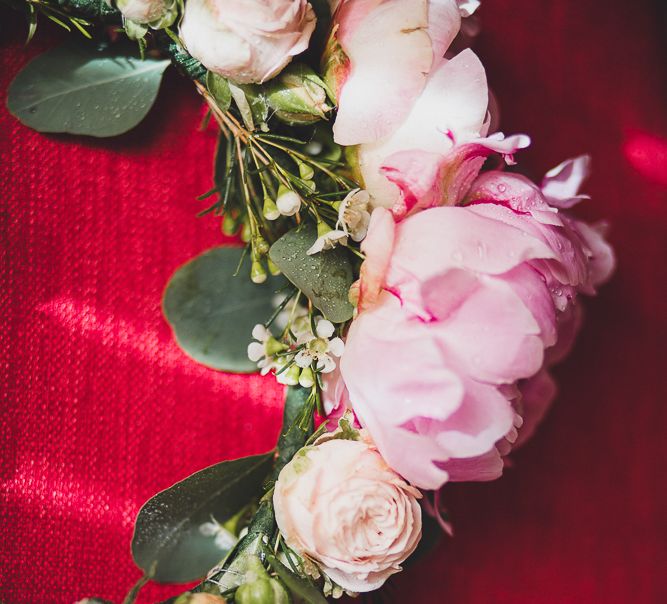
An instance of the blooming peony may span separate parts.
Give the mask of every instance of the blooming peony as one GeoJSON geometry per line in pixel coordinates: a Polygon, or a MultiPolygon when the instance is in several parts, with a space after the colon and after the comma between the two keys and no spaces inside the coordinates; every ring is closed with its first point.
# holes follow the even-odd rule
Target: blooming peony
{"type": "Polygon", "coordinates": [[[418,500],[420,493],[399,477],[387,464],[374,446],[363,440],[334,439],[302,449],[282,471],[277,481],[273,498],[278,526],[287,544],[300,555],[314,560],[331,579],[345,589],[354,592],[366,592],[379,588],[389,576],[401,570],[400,564],[415,550],[421,536],[421,511],[418,500]]]}
{"type": "MultiPolygon", "coordinates": [[[[480,480],[498,477],[502,469],[502,458],[523,431],[531,432],[553,396],[555,387],[542,367],[559,359],[571,343],[579,323],[578,292],[591,294],[612,272],[614,258],[599,229],[580,222],[548,204],[542,191],[523,177],[496,171],[480,176],[468,192],[464,207],[437,207],[414,214],[396,225],[388,211],[376,208],[363,248],[367,258],[361,273],[360,313],[350,327],[340,369],[353,409],[389,464],[410,482],[422,488],[436,489],[448,480],[480,480]]],[[[570,205],[563,195],[562,206],[570,205]]]]}
{"type": "Polygon", "coordinates": [[[307,0],[188,0],[185,5],[184,19],[181,25],[180,34],[189,52],[209,69],[239,83],[261,83],[275,76],[291,61],[292,57],[306,50],[311,35],[315,27],[315,15],[307,0]]]}

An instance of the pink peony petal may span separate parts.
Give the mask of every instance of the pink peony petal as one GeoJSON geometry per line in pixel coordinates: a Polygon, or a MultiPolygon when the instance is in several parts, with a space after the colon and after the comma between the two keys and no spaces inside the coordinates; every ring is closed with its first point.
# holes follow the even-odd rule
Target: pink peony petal
{"type": "Polygon", "coordinates": [[[390,134],[403,120],[409,112],[413,102],[423,89],[433,61],[433,54],[430,37],[427,33],[428,23],[428,8],[426,0],[386,0],[380,3],[363,3],[364,12],[370,5],[374,7],[359,20],[359,11],[351,10],[353,25],[349,26],[346,19],[345,5],[341,13],[339,41],[350,62],[350,73],[340,93],[337,117],[333,128],[335,141],[343,146],[372,142],[390,134]]]}
{"type": "MultiPolygon", "coordinates": [[[[431,73],[425,88],[402,125],[390,136],[373,144],[362,145],[359,150],[359,160],[365,186],[371,195],[373,205],[391,208],[401,199],[399,189],[389,181],[382,171],[383,165],[392,170],[395,159],[389,159],[399,153],[436,153],[444,157],[453,147],[453,138],[458,141],[477,137],[484,123],[488,100],[488,92],[484,68],[474,53],[469,48],[449,61],[443,60],[431,73]]],[[[419,159],[410,163],[404,155],[400,155],[400,163],[404,169],[418,172],[399,176],[394,169],[391,176],[393,181],[420,182],[424,180],[419,173],[419,159]]]]}
{"type": "Polygon", "coordinates": [[[568,159],[549,171],[545,176],[541,184],[542,192],[552,206],[565,209],[573,207],[579,201],[591,198],[587,195],[579,195],[579,189],[590,173],[591,158],[586,154],[572,159],[568,159]]]}

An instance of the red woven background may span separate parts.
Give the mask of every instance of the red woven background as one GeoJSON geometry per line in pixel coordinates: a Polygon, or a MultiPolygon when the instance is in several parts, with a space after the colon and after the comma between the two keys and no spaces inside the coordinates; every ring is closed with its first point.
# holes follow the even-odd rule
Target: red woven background
{"type": "MultiPolygon", "coordinates": [[[[133,519],[144,499],[190,473],[222,459],[265,451],[274,445],[279,425],[281,391],[271,379],[219,374],[196,365],[181,354],[160,314],[160,296],[167,279],[178,265],[221,240],[216,220],[194,218],[201,205],[193,198],[210,187],[213,135],[197,132],[202,106],[191,86],[174,74],[168,75],[153,113],[134,133],[107,141],[40,135],[18,124],[4,109],[7,84],[25,62],[63,36],[45,25],[25,50],[23,22],[4,10],[0,14],[0,155],[2,264],[0,291],[1,485],[0,599],[7,603],[68,604],[88,594],[119,601],[139,575],[128,552],[133,519]]],[[[665,343],[667,339],[667,89],[662,1],[485,0],[481,15],[485,26],[477,46],[503,108],[503,130],[530,132],[535,144],[520,156],[522,168],[537,178],[564,158],[586,151],[593,153],[595,173],[587,188],[594,198],[579,209],[587,218],[609,217],[620,262],[616,277],[588,307],[588,321],[573,356],[558,370],[561,396],[535,440],[515,456],[515,467],[494,484],[458,485],[446,490],[457,533],[420,564],[399,576],[386,590],[386,601],[461,604],[655,604],[667,602],[665,581],[667,492],[665,343]]],[[[175,592],[173,587],[146,588],[140,602],[151,602],[175,592]]]]}

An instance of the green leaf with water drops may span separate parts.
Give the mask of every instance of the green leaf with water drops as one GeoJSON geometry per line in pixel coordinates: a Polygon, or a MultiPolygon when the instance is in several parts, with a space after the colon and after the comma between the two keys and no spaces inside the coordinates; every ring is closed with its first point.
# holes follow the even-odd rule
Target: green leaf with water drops
{"type": "Polygon", "coordinates": [[[186,263],[172,277],[166,289],[163,301],[163,310],[166,318],[172,327],[178,343],[185,352],[196,361],[215,369],[245,373],[257,371],[257,365],[248,359],[247,348],[252,339],[252,328],[259,323],[265,323],[275,311],[274,301],[275,293],[286,284],[282,277],[271,277],[262,285],[251,282],[248,275],[249,262],[242,263],[237,276],[236,272],[243,255],[243,248],[219,247],[211,250],[186,263]]]}
{"type": "Polygon", "coordinates": [[[144,59],[97,49],[93,44],[79,45],[68,44],[49,51],[32,60],[16,77],[9,87],[7,103],[9,111],[24,124],[40,132],[65,133],[103,137],[119,135],[135,127],[146,115],[155,101],[164,71],[169,64],[169,60],[144,59]]]}
{"type": "Polygon", "coordinates": [[[212,522],[212,517],[219,523],[223,523],[254,499],[262,495],[262,487],[273,466],[273,454],[269,453],[216,464],[194,474],[152,497],[140,510],[136,520],[132,544],[132,553],[136,564],[155,581],[182,583],[200,579],[229,553],[208,531],[202,531],[202,526],[212,522]]]}
{"type": "Polygon", "coordinates": [[[269,256],[288,279],[305,294],[327,319],[335,323],[344,322],[352,318],[354,309],[349,300],[349,291],[354,279],[349,253],[343,246],[308,256],[307,251],[317,239],[317,233],[315,225],[308,223],[288,232],[272,245],[269,256]]]}

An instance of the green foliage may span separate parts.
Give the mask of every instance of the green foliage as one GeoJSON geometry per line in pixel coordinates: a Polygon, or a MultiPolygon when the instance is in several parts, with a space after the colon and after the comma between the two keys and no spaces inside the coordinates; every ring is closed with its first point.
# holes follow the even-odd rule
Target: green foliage
{"type": "Polygon", "coordinates": [[[163,301],[164,314],[174,331],[177,342],[186,353],[195,360],[211,368],[236,372],[249,373],[257,370],[256,364],[247,358],[247,348],[252,339],[251,332],[256,324],[263,323],[271,316],[273,309],[272,298],[285,281],[279,278],[270,278],[262,285],[253,284],[244,274],[235,275],[243,255],[242,248],[219,247],[202,254],[179,268],[172,277],[166,289],[163,301]]]}
{"type": "Polygon", "coordinates": [[[292,594],[301,598],[307,604],[327,604],[327,600],[323,595],[320,590],[307,579],[302,577],[295,573],[284,565],[272,554],[266,552],[266,559],[272,569],[284,583],[292,594]]]}
{"type": "Polygon", "coordinates": [[[227,554],[216,545],[213,538],[202,534],[200,526],[214,518],[220,522],[227,520],[261,493],[262,486],[272,467],[273,454],[265,454],[217,464],[194,474],[151,498],[142,508],[137,517],[132,544],[132,551],[135,563],[156,581],[182,583],[200,578],[227,554]]]}
{"type": "Polygon", "coordinates": [[[290,281],[305,294],[327,319],[335,323],[344,322],[352,318],[354,309],[348,298],[349,291],[354,279],[349,253],[343,248],[339,247],[312,255],[307,255],[307,251],[317,239],[316,227],[309,223],[290,231],[273,244],[270,250],[270,258],[290,281]]]}
{"type": "Polygon", "coordinates": [[[299,387],[289,387],[287,393],[284,411],[283,429],[278,444],[278,456],[274,473],[276,479],[281,470],[306,443],[307,439],[313,431],[313,402],[310,396],[310,389],[299,387]]]}
{"type": "Polygon", "coordinates": [[[114,136],[130,130],[144,118],[154,103],[164,71],[170,61],[149,59],[143,61],[134,57],[114,54],[108,51],[99,51],[89,45],[84,46],[64,45],[41,55],[29,63],[17,76],[9,87],[7,105],[11,113],[26,125],[41,132],[62,132],[100,137],[114,136]]]}
{"type": "Polygon", "coordinates": [[[230,87],[227,79],[213,72],[209,71],[206,77],[206,85],[208,90],[214,98],[219,109],[224,112],[228,110],[230,106],[232,97],[230,87]]]}

